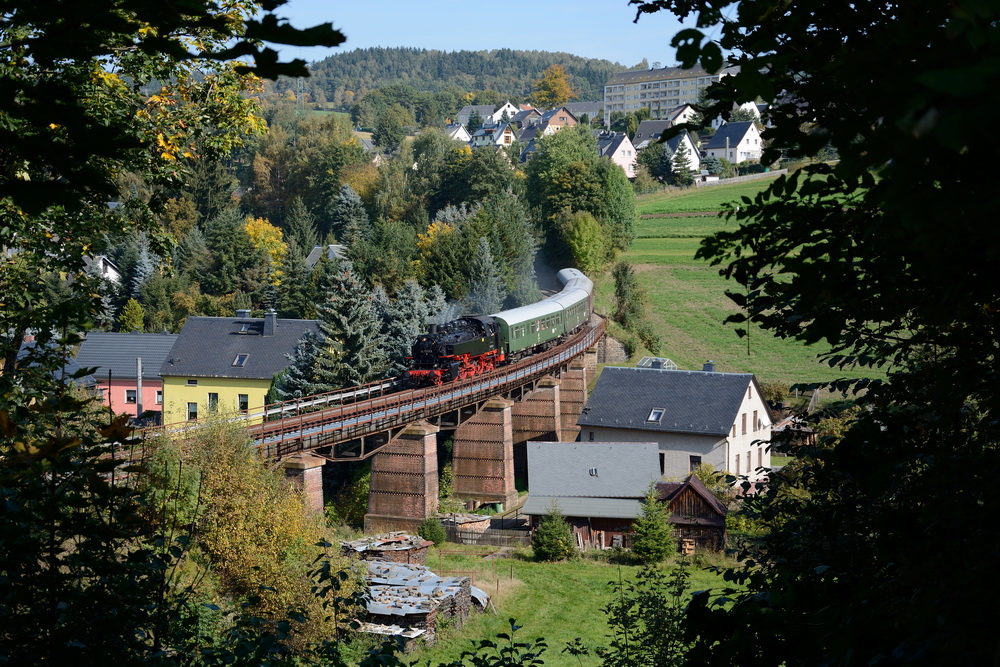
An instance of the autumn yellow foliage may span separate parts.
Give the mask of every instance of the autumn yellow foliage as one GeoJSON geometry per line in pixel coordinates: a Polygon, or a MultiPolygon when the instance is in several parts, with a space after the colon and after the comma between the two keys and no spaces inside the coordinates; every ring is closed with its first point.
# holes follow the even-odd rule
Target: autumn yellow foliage
{"type": "Polygon", "coordinates": [[[264,218],[247,217],[245,228],[255,248],[263,251],[269,260],[269,275],[273,284],[280,284],[280,267],[288,251],[287,243],[283,239],[282,230],[264,218]]]}
{"type": "MultiPolygon", "coordinates": [[[[317,545],[329,538],[328,531],[320,518],[309,516],[299,492],[283,475],[279,466],[263,460],[241,427],[220,420],[207,422],[185,440],[161,443],[161,458],[185,471],[186,480],[167,482],[177,488],[192,485],[191,478],[197,479],[196,507],[192,507],[189,493],[188,510],[181,511],[182,501],[174,509],[184,524],[193,516],[193,558],[206,564],[211,577],[202,592],[223,596],[225,602],[241,603],[255,600],[253,612],[266,618],[281,619],[293,608],[307,611],[307,622],[300,628],[299,641],[308,642],[334,636],[335,629],[312,591],[313,581],[308,574],[316,558],[327,553],[336,568],[351,569],[351,562],[338,552],[317,545]]],[[[350,578],[347,594],[360,585],[360,577],[350,578]]]]}

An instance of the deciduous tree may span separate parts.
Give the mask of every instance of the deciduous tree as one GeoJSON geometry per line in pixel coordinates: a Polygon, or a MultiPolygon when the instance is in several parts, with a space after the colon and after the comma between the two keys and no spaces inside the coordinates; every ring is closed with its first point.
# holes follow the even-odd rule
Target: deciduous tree
{"type": "Polygon", "coordinates": [[[541,78],[535,81],[533,85],[533,95],[536,102],[540,107],[552,109],[563,105],[571,99],[575,98],[576,94],[570,83],[569,76],[564,67],[554,63],[543,72],[541,78]]]}
{"type": "Polygon", "coordinates": [[[861,411],[835,447],[800,450],[820,458],[792,480],[773,474],[765,497],[751,503],[771,528],[749,569],[735,577],[745,588],[730,608],[709,613],[702,595],[692,605],[692,624],[701,635],[690,657],[693,661],[783,665],[889,663],[935,666],[955,659],[977,664],[995,660],[996,644],[986,617],[1000,589],[990,574],[1000,551],[990,526],[999,491],[987,472],[998,462],[997,326],[1000,284],[988,277],[998,271],[998,229],[981,223],[997,209],[992,174],[980,167],[991,161],[997,138],[982,139],[975,117],[996,107],[998,7],[969,1],[924,5],[865,2],[835,7],[815,0],[794,5],[665,1],[639,4],[641,11],[671,10],[680,15],[697,14],[697,28],[682,31],[673,41],[685,66],[698,61],[709,71],[719,71],[725,49],[739,73],[713,84],[707,118],[759,97],[773,101],[762,161],[818,155],[829,144],[840,154],[837,164],[815,163],[729,208],[734,225],[705,241],[698,255],[721,265],[723,273],[739,282],[731,295],[754,323],[782,337],[829,344],[826,360],[846,374],[836,390],[860,390],[861,411]],[[887,369],[884,380],[852,380],[854,364],[887,369]],[[872,79],[872,67],[891,62],[888,74],[872,79]],[[969,577],[979,580],[974,598],[967,595],[969,577]],[[951,544],[945,551],[924,548],[939,541],[951,544]],[[758,619],[771,618],[764,633],[758,619]]]}

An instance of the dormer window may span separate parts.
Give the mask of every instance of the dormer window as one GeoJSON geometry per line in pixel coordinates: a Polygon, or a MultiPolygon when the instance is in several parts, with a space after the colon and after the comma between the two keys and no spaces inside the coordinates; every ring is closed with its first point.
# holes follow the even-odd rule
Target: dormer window
{"type": "Polygon", "coordinates": [[[655,408],[650,411],[646,421],[654,423],[659,423],[664,415],[665,409],[659,408],[655,408]]]}
{"type": "Polygon", "coordinates": [[[245,353],[239,353],[235,358],[231,366],[238,367],[244,367],[248,359],[249,355],[245,353]]]}
{"type": "Polygon", "coordinates": [[[240,333],[248,333],[250,329],[250,324],[248,323],[242,323],[241,326],[240,333]]]}

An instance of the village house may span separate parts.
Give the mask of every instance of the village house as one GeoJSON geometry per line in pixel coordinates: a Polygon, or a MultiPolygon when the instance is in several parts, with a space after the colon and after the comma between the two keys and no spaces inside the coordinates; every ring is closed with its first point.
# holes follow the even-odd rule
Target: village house
{"type": "Polygon", "coordinates": [[[468,105],[462,108],[456,117],[456,121],[467,128],[469,124],[469,120],[474,111],[479,114],[483,123],[498,123],[502,122],[505,113],[508,121],[518,113],[519,109],[508,101],[499,106],[489,105],[468,105]]]}
{"type": "Polygon", "coordinates": [[[519,129],[523,129],[536,123],[541,117],[541,112],[533,107],[520,110],[510,120],[511,125],[519,129]]]}
{"type": "Polygon", "coordinates": [[[93,331],[88,333],[77,352],[76,361],[81,367],[94,369],[93,375],[102,395],[103,404],[118,414],[124,413],[135,419],[139,410],[153,413],[151,420],[158,423],[162,416],[164,394],[160,369],[178,338],[178,334],[160,333],[122,333],[93,331]]]}
{"type": "Polygon", "coordinates": [[[770,466],[770,454],[768,450],[772,421],[770,410],[752,374],[715,372],[710,361],[701,372],[643,368],[605,367],[578,421],[583,442],[657,442],[660,472],[665,477],[682,478],[703,464],[757,481],[763,480],[770,466]]]}
{"type": "Polygon", "coordinates": [[[550,130],[555,132],[565,127],[575,126],[579,122],[575,115],[570,112],[563,106],[544,112],[539,120],[537,124],[545,130],[550,130]]]}
{"type": "Polygon", "coordinates": [[[470,142],[471,136],[465,126],[460,123],[450,123],[445,126],[445,132],[450,139],[466,143],[470,142]]]}
{"type": "Polygon", "coordinates": [[[598,152],[601,156],[609,159],[624,170],[627,178],[635,178],[636,152],[631,142],[625,133],[607,132],[596,131],[598,152]]]}
{"type": "Polygon", "coordinates": [[[318,322],[314,320],[280,319],[272,309],[261,318],[251,318],[248,310],[237,311],[237,317],[189,317],[168,356],[160,368],[164,392],[164,424],[195,420],[211,412],[245,412],[262,407],[274,376],[289,365],[288,355],[292,354],[299,340],[307,330],[319,334],[318,322]]]}
{"type": "Polygon", "coordinates": [[[517,139],[513,130],[510,124],[488,123],[479,128],[471,137],[470,144],[473,148],[478,148],[488,146],[507,146],[513,144],[517,139]]]}
{"type": "MultiPolygon", "coordinates": [[[[666,130],[673,126],[673,122],[668,120],[659,120],[655,121],[642,121],[632,141],[637,151],[642,151],[660,140],[666,130]]],[[[677,153],[681,145],[685,146],[688,157],[687,162],[687,170],[697,172],[700,166],[700,150],[689,132],[682,132],[666,141],[665,142],[672,155],[677,153]]]]}
{"type": "Polygon", "coordinates": [[[613,546],[625,546],[625,537],[631,530],[631,524],[641,514],[642,500],[654,482],[660,478],[658,446],[651,437],[649,442],[527,442],[529,496],[520,512],[530,516],[532,527],[556,505],[572,526],[578,547],[609,548],[613,546]]]}
{"type": "Polygon", "coordinates": [[[705,157],[715,157],[725,159],[735,164],[749,161],[756,162],[760,160],[763,149],[761,143],[760,133],[753,121],[727,123],[718,129],[704,148],[705,157]]]}
{"type": "Polygon", "coordinates": [[[603,117],[604,103],[600,101],[592,102],[567,102],[563,107],[577,118],[580,123],[585,115],[591,124],[596,124],[594,121],[603,117]]]}

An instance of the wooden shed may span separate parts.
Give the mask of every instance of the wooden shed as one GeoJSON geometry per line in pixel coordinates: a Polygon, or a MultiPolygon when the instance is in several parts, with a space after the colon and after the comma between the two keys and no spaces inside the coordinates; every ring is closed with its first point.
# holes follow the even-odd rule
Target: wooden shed
{"type": "Polygon", "coordinates": [[[674,526],[677,537],[682,540],[686,538],[693,539],[697,548],[719,551],[724,548],[726,541],[726,517],[728,509],[704,484],[696,475],[692,474],[683,482],[661,482],[657,484],[658,495],[668,506],[671,522],[674,526]]]}

